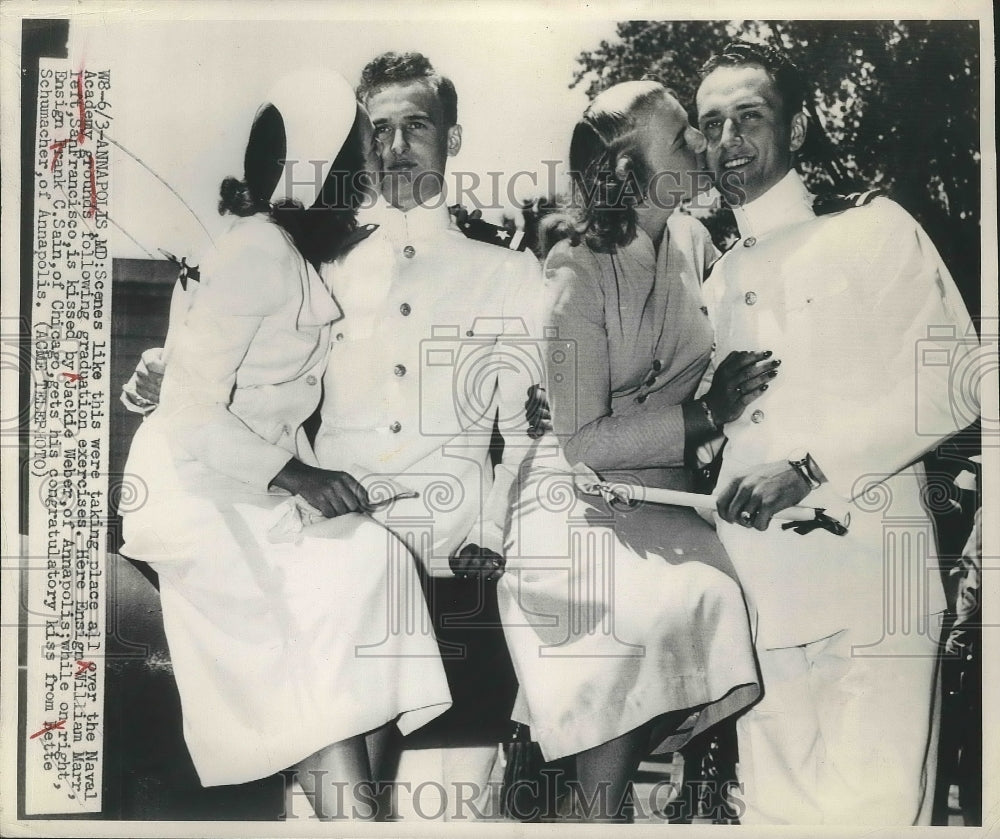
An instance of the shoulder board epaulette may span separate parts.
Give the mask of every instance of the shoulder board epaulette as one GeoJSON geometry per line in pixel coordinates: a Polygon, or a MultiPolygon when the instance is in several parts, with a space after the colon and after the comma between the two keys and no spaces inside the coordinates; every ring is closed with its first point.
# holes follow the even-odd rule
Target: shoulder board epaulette
{"type": "Polygon", "coordinates": [[[496,225],[470,215],[462,208],[449,208],[454,216],[456,224],[461,232],[469,239],[494,245],[515,251],[524,251],[527,245],[522,231],[516,230],[512,232],[501,226],[496,225]]]}
{"type": "Polygon", "coordinates": [[[346,236],[342,244],[342,253],[347,251],[366,239],[379,228],[379,224],[369,223],[363,225],[359,225],[356,229],[346,236]]]}
{"type": "Polygon", "coordinates": [[[868,205],[876,198],[885,194],[884,190],[878,189],[872,189],[867,191],[851,193],[847,195],[835,194],[817,196],[813,204],[813,209],[816,215],[824,215],[842,212],[854,208],[868,205]]]}

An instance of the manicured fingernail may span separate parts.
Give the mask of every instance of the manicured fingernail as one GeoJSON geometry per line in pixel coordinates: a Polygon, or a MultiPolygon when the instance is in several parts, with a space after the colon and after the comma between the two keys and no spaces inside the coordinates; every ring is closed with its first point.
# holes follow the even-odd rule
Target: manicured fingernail
{"type": "Polygon", "coordinates": [[[769,385],[765,383],[761,386],[762,391],[768,389],[769,385]]]}
{"type": "Polygon", "coordinates": [[[768,377],[772,378],[776,376],[778,371],[776,369],[768,372],[768,377]]]}
{"type": "Polygon", "coordinates": [[[782,365],[780,364],[782,363],[780,359],[779,359],[774,362],[775,367],[782,365]]]}
{"type": "Polygon", "coordinates": [[[769,350],[764,353],[764,358],[768,358],[771,357],[772,353],[773,352],[769,350]]]}

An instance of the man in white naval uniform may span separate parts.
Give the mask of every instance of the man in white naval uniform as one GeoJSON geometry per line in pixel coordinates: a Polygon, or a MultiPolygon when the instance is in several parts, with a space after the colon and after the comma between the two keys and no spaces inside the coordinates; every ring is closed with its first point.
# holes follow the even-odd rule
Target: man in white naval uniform
{"type": "MultiPolygon", "coordinates": [[[[496,482],[489,455],[495,412],[500,409],[501,429],[520,436],[528,446],[524,406],[526,390],[540,374],[536,345],[532,340],[529,301],[540,292],[539,264],[532,256],[465,238],[443,203],[399,209],[380,198],[375,207],[359,212],[359,223],[378,226],[363,244],[324,268],[325,279],[347,315],[334,329],[315,450],[320,463],[339,463],[357,476],[386,475],[420,496],[395,502],[385,523],[394,528],[415,528],[413,548],[433,573],[451,574],[449,559],[470,541],[502,557],[510,486],[516,473],[505,467],[508,455],[498,465],[496,482]]],[[[376,120],[382,112],[376,96],[370,110],[376,120]]],[[[504,452],[517,453],[517,440],[510,439],[504,452]]]]}
{"type": "MultiPolygon", "coordinates": [[[[533,301],[540,298],[540,268],[533,255],[467,238],[449,213],[443,190],[446,160],[461,150],[455,89],[422,55],[386,53],[369,62],[357,93],[372,119],[382,192],[372,207],[362,208],[358,220],[367,240],[323,268],[324,279],[345,311],[345,319],[334,328],[315,449],[320,462],[391,478],[419,496],[395,502],[385,521],[412,530],[412,548],[432,574],[451,574],[456,554],[469,543],[486,550],[485,571],[501,560],[513,473],[503,465],[529,445],[524,408],[525,391],[541,378],[541,361],[532,330],[536,321],[533,301]],[[494,480],[489,447],[498,410],[501,429],[523,440],[510,439],[494,480]]],[[[479,563],[460,564],[461,570],[478,571],[479,563]]]]}
{"type": "MultiPolygon", "coordinates": [[[[540,268],[533,255],[467,238],[449,214],[443,189],[446,160],[460,151],[462,136],[454,87],[419,54],[387,54],[374,58],[364,70],[358,94],[373,122],[382,193],[375,206],[359,211],[359,225],[372,231],[365,241],[324,270],[324,278],[346,315],[334,328],[315,449],[319,463],[347,471],[370,486],[384,476],[419,497],[398,500],[386,511],[375,515],[399,538],[386,541],[393,551],[404,541],[432,575],[481,574],[490,580],[503,572],[503,543],[517,461],[529,444],[524,406],[526,390],[542,378],[542,363],[533,331],[542,286],[540,268]],[[489,449],[497,410],[505,446],[495,472],[489,449]]],[[[455,798],[486,785],[497,747],[464,744],[463,748],[427,749],[403,755],[399,781],[440,781],[447,798],[446,818],[462,810],[455,798]]],[[[422,814],[436,812],[425,791],[422,814]]],[[[399,791],[400,809],[406,811],[405,791],[399,791]]]]}
{"type": "Polygon", "coordinates": [[[780,381],[738,420],[729,424],[718,486],[718,532],[759,615],[756,640],[764,686],[764,699],[738,721],[740,771],[747,808],[743,823],[928,824],[933,793],[938,713],[937,644],[944,601],[930,520],[921,502],[922,454],[976,418],[979,396],[957,391],[955,371],[974,358],[979,346],[963,301],[928,236],[900,206],[884,198],[859,199],[856,207],[820,216],[792,162],[805,137],[804,88],[793,65],[772,49],[735,43],[709,62],[697,94],[699,127],[708,139],[708,161],[724,197],[734,210],[741,239],[716,264],[705,288],[720,358],[738,349],[772,350],[782,361],[780,381]],[[801,535],[770,520],[777,511],[800,502],[850,516],[849,534],[840,537],[821,529],[801,535]]]}

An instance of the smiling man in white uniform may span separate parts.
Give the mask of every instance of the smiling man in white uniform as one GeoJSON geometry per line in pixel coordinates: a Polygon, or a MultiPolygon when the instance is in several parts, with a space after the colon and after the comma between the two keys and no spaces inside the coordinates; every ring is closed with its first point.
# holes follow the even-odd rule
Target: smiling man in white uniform
{"type": "Polygon", "coordinates": [[[739,226],[740,241],[717,262],[705,288],[720,356],[746,348],[771,350],[783,361],[780,381],[737,421],[729,424],[718,488],[719,534],[760,617],[756,639],[765,697],[738,722],[741,779],[747,808],[744,824],[928,824],[933,794],[938,715],[937,644],[944,601],[930,520],[921,503],[922,454],[976,418],[978,395],[957,392],[953,372],[974,357],[979,346],[961,297],[928,236],[900,206],[884,198],[861,198],[838,213],[820,215],[793,164],[806,136],[803,84],[796,68],[773,49],[735,43],[709,63],[697,95],[699,126],[708,139],[708,162],[739,226]],[[801,536],[771,520],[776,511],[801,503],[852,516],[846,537],[819,530],[801,536]]]}

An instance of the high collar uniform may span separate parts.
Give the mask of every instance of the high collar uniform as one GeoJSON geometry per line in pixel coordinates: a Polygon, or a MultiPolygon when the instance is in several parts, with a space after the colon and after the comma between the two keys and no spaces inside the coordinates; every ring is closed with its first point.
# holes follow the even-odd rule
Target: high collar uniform
{"type": "Polygon", "coordinates": [[[325,277],[346,316],[333,331],[315,454],[326,468],[355,469],[361,476],[381,474],[421,494],[416,500],[398,502],[382,517],[388,526],[412,533],[417,552],[435,573],[450,574],[446,559],[468,540],[500,552],[508,513],[507,492],[514,474],[500,465],[495,482],[488,449],[498,408],[505,439],[505,463],[514,459],[529,445],[523,407],[527,388],[545,376],[534,331],[535,303],[541,288],[540,268],[533,256],[468,240],[452,222],[446,207],[419,206],[405,213],[381,201],[358,215],[360,225],[379,225],[364,242],[325,269],[325,277]]]}
{"type": "MultiPolygon", "coordinates": [[[[906,520],[919,530],[924,553],[916,558],[929,572],[936,566],[931,526],[919,500],[919,467],[910,465],[941,440],[972,421],[977,412],[949,374],[979,348],[967,311],[951,277],[924,231],[896,203],[880,197],[867,206],[832,215],[815,216],[811,197],[797,173],[791,172],[765,195],[735,212],[742,239],[717,262],[705,290],[716,333],[717,359],[734,350],[771,350],[783,363],[772,387],[729,426],[720,485],[760,464],[781,460],[800,447],[808,450],[830,481],[802,502],[852,514],[851,534],[844,538],[816,531],[805,538],[773,526],[765,533],[719,522],[737,565],[741,555],[754,556],[740,572],[760,611],[760,639],[769,647],[808,642],[863,620],[882,598],[882,534],[891,522],[906,520]],[[850,574],[843,561],[851,557],[850,574]]],[[[922,615],[944,607],[937,574],[922,574],[916,607],[922,615]]]]}

